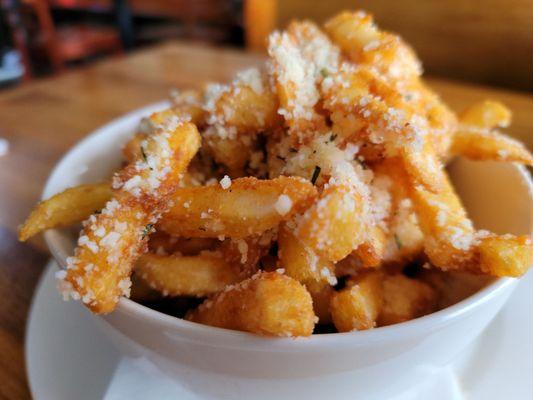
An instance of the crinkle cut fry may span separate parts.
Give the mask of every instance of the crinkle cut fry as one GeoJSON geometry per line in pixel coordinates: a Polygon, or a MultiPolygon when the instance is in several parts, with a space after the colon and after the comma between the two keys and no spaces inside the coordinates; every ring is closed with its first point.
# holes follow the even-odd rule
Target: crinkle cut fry
{"type": "Polygon", "coordinates": [[[281,177],[270,180],[260,180],[253,177],[234,179],[229,187],[225,189],[218,185],[199,187],[182,188],[173,195],[174,206],[161,219],[159,226],[163,231],[176,236],[195,237],[209,237],[228,236],[234,238],[242,238],[256,234],[260,234],[275,227],[282,221],[306,209],[316,197],[316,188],[308,181],[302,178],[294,177],[281,177]]]}
{"type": "Polygon", "coordinates": [[[26,220],[19,230],[19,240],[24,241],[37,234],[45,230],[50,229],[69,226],[82,221],[93,213],[98,211],[103,208],[111,196],[112,192],[109,183],[98,183],[94,184],[87,184],[81,185],[67,189],[39,203],[26,220]]]}
{"type": "Polygon", "coordinates": [[[106,205],[100,214],[91,216],[84,224],[74,256],[68,259],[67,270],[59,273],[60,282],[64,295],[80,300],[95,313],[108,313],[114,309],[120,295],[129,295],[130,277],[134,261],[146,250],[149,234],[162,213],[169,207],[168,203],[181,178],[181,175],[200,146],[200,136],[195,126],[189,123],[184,123],[170,111],[164,111],[160,113],[155,113],[149,118],[157,130],[142,143],[146,158],[129,165],[115,175],[113,184],[114,196],[106,205]]]}
{"type": "Polygon", "coordinates": [[[186,319],[195,322],[222,328],[244,331],[266,336],[290,337],[297,336],[308,336],[312,334],[316,318],[314,314],[311,296],[299,282],[287,276],[274,272],[262,272],[209,298],[196,309],[187,314],[186,319]]]}

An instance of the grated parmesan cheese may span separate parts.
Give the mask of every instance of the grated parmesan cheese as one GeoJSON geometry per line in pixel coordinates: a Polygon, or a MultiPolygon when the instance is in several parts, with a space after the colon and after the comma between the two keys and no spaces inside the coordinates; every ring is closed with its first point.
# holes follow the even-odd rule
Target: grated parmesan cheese
{"type": "Polygon", "coordinates": [[[275,204],[274,205],[275,210],[281,215],[283,216],[290,212],[291,208],[292,210],[293,203],[290,197],[284,194],[283,194],[278,197],[278,198],[275,204]]]}
{"type": "Polygon", "coordinates": [[[220,185],[224,190],[228,189],[231,185],[232,183],[231,179],[228,175],[224,175],[224,177],[219,181],[220,185]]]}

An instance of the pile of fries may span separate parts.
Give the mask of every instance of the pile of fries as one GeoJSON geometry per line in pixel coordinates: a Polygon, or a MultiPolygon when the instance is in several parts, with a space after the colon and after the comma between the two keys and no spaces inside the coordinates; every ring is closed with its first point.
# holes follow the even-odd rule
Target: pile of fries
{"type": "Polygon", "coordinates": [[[210,84],[202,91],[173,92],[171,108],[143,120],[136,135],[124,146],[125,167],[115,173],[110,181],[73,187],[39,204],[20,229],[20,240],[25,240],[39,232],[84,221],[75,252],[68,260],[68,268],[57,273],[64,297],[80,300],[95,313],[111,313],[122,295],[146,304],[166,304],[166,311],[194,322],[270,336],[308,336],[314,332],[341,332],[368,329],[413,319],[453,304],[482,287],[491,277],[522,276],[533,262],[532,240],[526,236],[501,235],[474,229],[443,167],[452,156],[533,165],[532,155],[519,143],[499,131],[510,123],[510,111],[493,100],[474,104],[457,116],[421,81],[421,65],[413,51],[399,36],[379,30],[368,13],[344,11],[327,22],[322,30],[311,22],[292,22],[284,32],[274,32],[269,39],[269,58],[264,68],[241,71],[228,85],[210,84]]]}

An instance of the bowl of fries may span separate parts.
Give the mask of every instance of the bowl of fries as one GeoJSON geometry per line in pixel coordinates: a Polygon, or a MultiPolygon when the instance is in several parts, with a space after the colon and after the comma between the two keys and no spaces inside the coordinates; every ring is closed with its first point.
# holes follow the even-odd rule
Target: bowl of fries
{"type": "Polygon", "coordinates": [[[265,68],[240,71],[229,85],[209,84],[204,90],[173,93],[170,100],[139,109],[100,128],[68,152],[51,174],[39,204],[19,230],[22,241],[44,230],[49,249],[61,267],[56,276],[63,296],[79,301],[96,314],[103,328],[127,355],[146,358],[191,391],[207,398],[269,398],[288,395],[299,398],[328,396],[334,387],[336,398],[354,398],[354,391],[384,398],[428,377],[436,367],[446,365],[481,333],[509,297],[518,280],[532,264],[533,190],[530,177],[522,164],[533,165],[533,157],[523,145],[500,132],[510,123],[510,111],[497,101],[480,101],[456,116],[422,81],[420,64],[412,49],[398,36],[378,29],[368,14],[344,12],[330,19],[322,29],[309,22],[292,22],[284,32],[274,32],[269,39],[269,58],[265,68]]]}

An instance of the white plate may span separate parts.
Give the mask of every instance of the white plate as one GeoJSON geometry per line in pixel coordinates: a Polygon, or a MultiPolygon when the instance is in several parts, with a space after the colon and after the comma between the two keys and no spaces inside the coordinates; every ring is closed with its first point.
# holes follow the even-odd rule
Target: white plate
{"type": "MultiPolygon", "coordinates": [[[[56,290],[53,275],[56,266],[51,262],[42,278],[34,297],[28,323],[26,341],[26,362],[31,391],[35,400],[89,399],[123,400],[148,399],[199,399],[196,395],[177,385],[170,379],[160,374],[145,360],[123,359],[100,330],[91,314],[74,302],[63,303],[56,290]]],[[[522,281],[503,310],[469,351],[451,367],[447,367],[435,372],[433,380],[398,396],[394,400],[426,399],[459,400],[498,400],[503,399],[524,400],[533,398],[533,319],[530,307],[533,302],[533,273],[529,273],[522,281]]]]}

